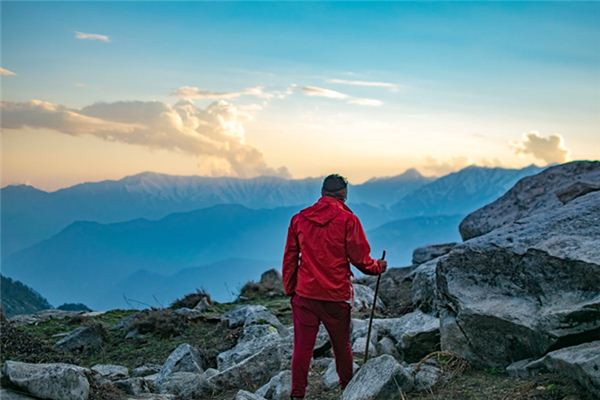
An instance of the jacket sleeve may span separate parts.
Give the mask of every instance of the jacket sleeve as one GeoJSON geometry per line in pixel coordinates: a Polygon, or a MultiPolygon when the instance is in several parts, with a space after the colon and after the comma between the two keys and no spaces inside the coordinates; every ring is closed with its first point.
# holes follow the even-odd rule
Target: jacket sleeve
{"type": "Polygon", "coordinates": [[[287,239],[284,252],[282,271],[282,278],[285,294],[288,296],[292,296],[295,292],[297,280],[297,271],[299,266],[300,256],[300,250],[297,236],[295,230],[294,223],[295,219],[292,217],[288,230],[287,239]]]}
{"type": "Polygon", "coordinates": [[[352,215],[347,224],[346,237],[346,251],[350,262],[366,275],[379,275],[382,271],[382,267],[378,261],[370,257],[370,246],[368,242],[362,226],[358,218],[354,215],[352,215]]]}

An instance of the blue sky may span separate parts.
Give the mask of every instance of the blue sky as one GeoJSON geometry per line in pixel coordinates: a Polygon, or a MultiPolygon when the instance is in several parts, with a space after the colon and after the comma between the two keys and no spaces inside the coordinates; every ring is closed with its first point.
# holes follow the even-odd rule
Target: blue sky
{"type": "MultiPolygon", "coordinates": [[[[92,2],[62,3],[2,2],[2,67],[16,74],[2,76],[2,101],[22,104],[36,99],[77,111],[98,102],[157,101],[171,106],[182,98],[173,94],[182,86],[220,93],[237,93],[256,86],[273,96],[240,95],[224,99],[206,96],[189,100],[201,111],[217,100],[245,110],[226,126],[235,126],[232,136],[241,137],[244,155],[252,148],[261,154],[260,166],[230,168],[231,158],[220,151],[187,151],[154,143],[128,142],[115,134],[107,142],[106,133],[77,133],[74,128],[20,121],[3,132],[5,182],[29,181],[51,188],[80,180],[116,177],[142,170],[184,174],[218,174],[251,175],[285,166],[290,177],[319,175],[338,168],[357,181],[376,175],[392,175],[412,166],[430,174],[441,174],[471,163],[512,167],[582,158],[600,158],[600,4],[555,2],[449,3],[428,2],[404,3],[234,3],[92,2]],[[77,152],[90,155],[99,164],[108,152],[125,157],[116,169],[94,164],[83,170],[77,168],[77,152]],[[65,151],[63,165],[50,174],[36,166],[53,160],[31,150],[41,145],[52,147],[56,157],[65,151]],[[108,36],[109,41],[76,39],[75,32],[108,36]],[[569,153],[563,159],[551,160],[566,152],[552,152],[553,143],[569,153]]],[[[114,123],[115,117],[103,114],[102,118],[114,123]]]]}

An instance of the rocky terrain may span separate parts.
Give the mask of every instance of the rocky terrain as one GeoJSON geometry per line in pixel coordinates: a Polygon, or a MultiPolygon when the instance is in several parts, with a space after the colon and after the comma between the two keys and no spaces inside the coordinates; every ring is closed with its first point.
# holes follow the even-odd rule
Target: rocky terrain
{"type": "MultiPolygon", "coordinates": [[[[551,167],[536,175],[523,178],[503,196],[467,216],[459,226],[464,242],[435,244],[414,250],[412,266],[391,269],[382,276],[367,364],[362,363],[367,337],[368,316],[376,280],[370,276],[355,281],[356,292],[351,335],[356,364],[355,376],[344,391],[340,391],[326,332],[321,328],[315,347],[307,399],[379,400],[390,399],[599,399],[600,393],[600,162],[579,161],[551,167]]],[[[276,400],[289,398],[291,353],[293,345],[289,300],[282,295],[278,271],[267,271],[259,282],[246,284],[236,302],[219,305],[201,290],[178,300],[166,309],[116,310],[101,313],[51,310],[2,320],[2,399],[197,399],[276,400]]]]}

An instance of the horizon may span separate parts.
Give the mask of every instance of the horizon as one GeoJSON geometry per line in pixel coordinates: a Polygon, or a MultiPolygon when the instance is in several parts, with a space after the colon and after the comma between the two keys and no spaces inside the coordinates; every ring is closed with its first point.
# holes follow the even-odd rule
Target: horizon
{"type": "MultiPolygon", "coordinates": [[[[0,186],[0,190],[12,186],[26,186],[49,193],[51,193],[83,184],[93,184],[105,182],[116,182],[133,177],[146,174],[153,174],[177,178],[196,178],[223,179],[250,180],[264,178],[272,178],[290,181],[298,181],[307,180],[322,179],[327,175],[317,176],[309,176],[301,178],[288,177],[284,177],[273,175],[261,175],[253,177],[223,176],[197,175],[180,175],[165,173],[154,171],[140,171],[140,172],[115,178],[110,178],[78,182],[62,187],[48,189],[25,182],[21,183],[10,183],[0,186]]],[[[520,168],[512,168],[496,166],[484,166],[472,164],[463,167],[458,170],[435,176],[429,175],[425,175],[416,168],[410,167],[404,171],[396,175],[374,176],[360,182],[348,181],[350,185],[357,186],[362,185],[370,181],[375,180],[392,179],[403,175],[413,170],[423,177],[433,181],[451,174],[470,168],[478,168],[495,169],[493,168],[518,170],[529,168],[547,168],[557,164],[537,165],[533,163],[520,168]]],[[[581,161],[597,161],[595,160],[571,160],[568,162],[581,161]]]]}
{"type": "Polygon", "coordinates": [[[298,179],[325,175],[338,170],[353,182],[365,182],[373,177],[393,176],[412,167],[429,177],[439,177],[470,165],[511,168],[600,159],[600,52],[596,51],[600,36],[600,3],[287,3],[146,3],[94,2],[40,3],[3,1],[2,7],[2,64],[0,68],[2,91],[2,186],[24,182],[51,191],[85,182],[115,179],[148,171],[181,176],[229,176],[242,178],[269,175],[298,179]]]}

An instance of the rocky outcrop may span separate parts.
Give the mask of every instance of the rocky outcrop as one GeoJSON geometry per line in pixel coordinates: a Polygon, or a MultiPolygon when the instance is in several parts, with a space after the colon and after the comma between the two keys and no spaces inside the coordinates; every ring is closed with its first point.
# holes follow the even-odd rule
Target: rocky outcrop
{"type": "Polygon", "coordinates": [[[600,161],[576,161],[551,167],[535,175],[522,178],[506,193],[495,201],[471,213],[460,223],[459,230],[464,241],[487,233],[493,230],[539,212],[546,212],[559,208],[581,196],[591,192],[600,190],[600,161]]]}
{"type": "Polygon", "coordinates": [[[452,242],[448,243],[438,244],[429,245],[417,248],[413,251],[412,258],[412,265],[418,265],[422,264],[446,254],[452,250],[456,246],[457,242],[452,242]]]}
{"type": "MultiPolygon", "coordinates": [[[[476,365],[498,366],[505,367],[513,362],[526,358],[536,358],[557,349],[597,338],[600,333],[600,248],[600,191],[592,191],[577,197],[564,205],[540,189],[538,200],[528,202],[530,210],[536,207],[542,210],[517,220],[457,246],[437,263],[437,288],[444,302],[441,318],[441,334],[442,348],[457,352],[476,365]]],[[[597,167],[600,163],[583,163],[578,167],[572,163],[564,165],[568,172],[575,167],[589,169],[584,179],[591,179],[600,171],[597,167]]],[[[561,177],[560,169],[555,168],[553,174],[561,177]]],[[[519,191],[512,191],[511,196],[519,196],[519,191]]],[[[536,192],[537,184],[527,190],[536,192]]],[[[557,182],[545,180],[547,186],[553,183],[557,182]]],[[[530,177],[531,183],[536,183],[535,177],[530,177]]]]}
{"type": "Polygon", "coordinates": [[[349,384],[345,388],[342,395],[342,400],[385,400],[395,398],[402,398],[401,394],[412,390],[413,386],[413,380],[408,371],[397,361],[392,357],[388,355],[384,355],[369,360],[353,377],[349,384]]]}
{"type": "Polygon", "coordinates": [[[85,326],[77,328],[66,335],[55,344],[55,348],[64,351],[84,351],[90,349],[98,349],[104,342],[106,334],[103,326],[99,324],[96,324],[91,326],[85,326]]]}
{"type": "Polygon", "coordinates": [[[14,385],[20,389],[38,398],[55,400],[85,400],[89,397],[90,387],[86,374],[92,373],[88,370],[74,365],[61,363],[33,364],[14,361],[6,361],[3,367],[2,374],[14,385]]]}
{"type": "MultiPolygon", "coordinates": [[[[413,267],[393,268],[389,268],[386,272],[381,275],[380,284],[378,295],[378,299],[382,300],[385,306],[386,315],[398,316],[403,314],[412,310],[411,288],[410,283],[405,281],[406,276],[412,271],[413,267]]],[[[376,276],[365,276],[355,280],[355,283],[365,285],[375,290],[377,278],[376,276]]]]}
{"type": "Polygon", "coordinates": [[[282,277],[278,270],[272,269],[262,273],[259,283],[251,282],[244,285],[240,291],[240,299],[250,299],[258,297],[276,297],[285,295],[283,288],[282,277]]]}
{"type": "Polygon", "coordinates": [[[434,315],[438,314],[440,306],[440,299],[436,282],[436,274],[437,264],[443,256],[425,262],[414,269],[405,279],[413,284],[411,290],[413,308],[434,315]]]}

